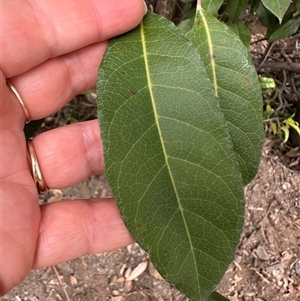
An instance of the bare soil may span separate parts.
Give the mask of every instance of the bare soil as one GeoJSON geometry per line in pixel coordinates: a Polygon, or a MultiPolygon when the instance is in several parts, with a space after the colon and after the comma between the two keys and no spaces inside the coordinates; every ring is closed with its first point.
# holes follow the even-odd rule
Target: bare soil
{"type": "Polygon", "coordinates": [[[245,189],[246,209],[244,230],[234,259],[218,287],[219,291],[233,301],[281,301],[285,300],[292,301],[300,300],[300,199],[300,172],[290,170],[282,164],[283,155],[279,152],[275,142],[268,141],[264,149],[259,170],[255,178],[245,189]]]}

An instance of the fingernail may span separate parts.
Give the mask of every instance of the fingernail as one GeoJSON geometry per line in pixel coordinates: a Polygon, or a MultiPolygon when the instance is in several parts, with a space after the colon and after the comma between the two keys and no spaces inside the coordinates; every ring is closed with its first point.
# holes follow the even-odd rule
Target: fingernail
{"type": "Polygon", "coordinates": [[[148,10],[146,2],[144,0],[144,4],[145,10],[144,15],[146,15],[148,10]]]}

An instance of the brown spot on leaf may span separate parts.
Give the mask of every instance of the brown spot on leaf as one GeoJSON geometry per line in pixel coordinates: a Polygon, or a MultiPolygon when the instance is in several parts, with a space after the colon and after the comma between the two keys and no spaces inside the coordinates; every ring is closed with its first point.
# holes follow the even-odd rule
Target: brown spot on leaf
{"type": "Polygon", "coordinates": [[[247,84],[250,84],[251,82],[249,78],[247,77],[245,77],[245,80],[247,84]]]}
{"type": "Polygon", "coordinates": [[[132,96],[134,96],[138,93],[136,91],[132,90],[130,92],[132,96]]]}

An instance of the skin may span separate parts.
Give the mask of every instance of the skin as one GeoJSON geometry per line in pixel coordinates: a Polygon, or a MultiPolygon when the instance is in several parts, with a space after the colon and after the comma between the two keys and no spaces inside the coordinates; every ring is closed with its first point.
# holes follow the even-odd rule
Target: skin
{"type": "MultiPolygon", "coordinates": [[[[48,266],[89,254],[109,251],[129,244],[133,241],[121,218],[114,199],[74,200],[39,206],[37,189],[33,180],[23,130],[26,118],[22,107],[6,83],[8,77],[21,96],[33,120],[46,117],[65,106],[75,95],[95,86],[98,68],[110,38],[130,30],[139,24],[144,14],[144,5],[142,0],[63,0],[3,0],[1,4],[0,75],[0,178],[0,294],[4,295],[23,279],[33,269],[48,266]]],[[[96,120],[67,126],[44,133],[32,140],[45,181],[50,188],[62,188],[73,185],[94,174],[100,174],[105,170],[98,122],[96,120]]]]}

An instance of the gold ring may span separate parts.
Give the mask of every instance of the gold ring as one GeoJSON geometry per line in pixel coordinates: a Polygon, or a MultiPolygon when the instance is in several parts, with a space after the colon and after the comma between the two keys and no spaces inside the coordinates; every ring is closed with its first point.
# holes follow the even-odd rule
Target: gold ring
{"type": "Polygon", "coordinates": [[[44,192],[48,190],[49,189],[46,183],[45,182],[41,172],[36,154],[34,149],[32,140],[28,140],[27,143],[27,145],[31,161],[33,178],[36,184],[38,192],[44,192]]]}
{"type": "Polygon", "coordinates": [[[31,118],[30,119],[30,114],[23,101],[20,95],[16,89],[13,85],[10,80],[7,80],[7,83],[10,88],[14,94],[21,105],[24,111],[25,115],[27,119],[26,123],[30,122],[31,118]]]}

